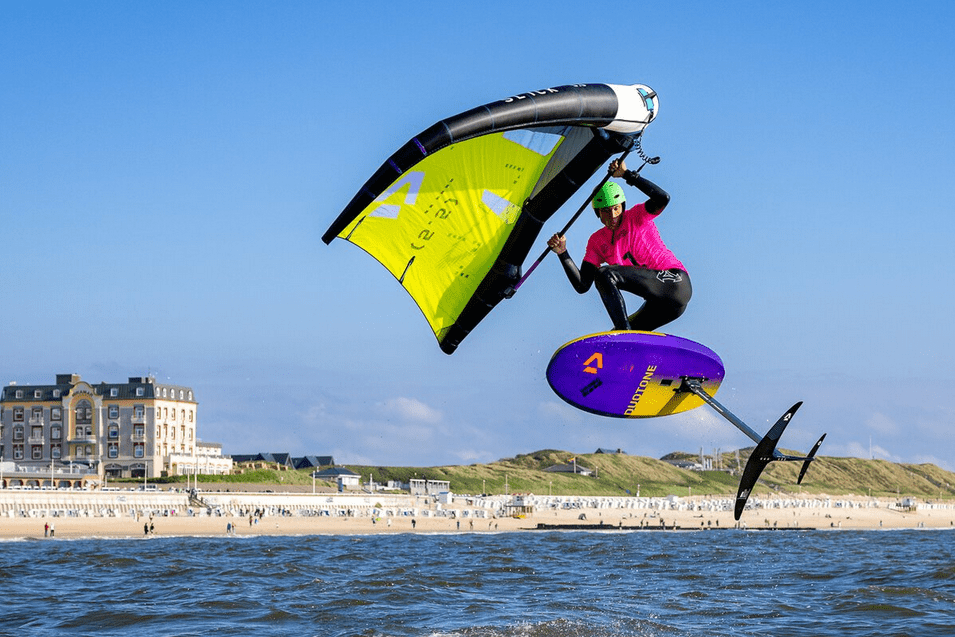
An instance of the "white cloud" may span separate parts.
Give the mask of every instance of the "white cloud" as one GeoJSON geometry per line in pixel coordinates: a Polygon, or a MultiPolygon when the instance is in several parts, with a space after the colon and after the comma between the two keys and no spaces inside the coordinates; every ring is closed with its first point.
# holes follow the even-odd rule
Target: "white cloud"
{"type": "Polygon", "coordinates": [[[457,457],[459,462],[463,464],[488,463],[497,459],[489,451],[481,451],[473,449],[460,449],[462,450],[455,451],[453,455],[457,457]]]}
{"type": "Polygon", "coordinates": [[[379,414],[389,416],[397,416],[405,420],[431,424],[436,424],[442,421],[443,416],[442,412],[431,407],[418,399],[402,397],[388,399],[380,407],[379,414]]]}
{"type": "Polygon", "coordinates": [[[841,445],[832,445],[827,451],[826,455],[867,459],[878,459],[887,460],[891,462],[905,462],[900,456],[893,454],[887,449],[876,444],[863,443],[856,441],[851,441],[841,445]]]}
{"type": "Polygon", "coordinates": [[[933,455],[916,455],[915,458],[910,461],[914,464],[933,464],[947,471],[953,471],[953,463],[949,460],[943,459],[933,455]]]}
{"type": "Polygon", "coordinates": [[[544,422],[548,422],[556,420],[564,424],[577,424],[582,422],[582,412],[568,406],[562,402],[552,401],[539,402],[537,409],[540,415],[544,418],[544,422]]]}
{"type": "Polygon", "coordinates": [[[898,426],[896,422],[885,414],[877,412],[870,415],[866,420],[866,426],[878,433],[886,435],[893,435],[898,433],[898,426]]]}

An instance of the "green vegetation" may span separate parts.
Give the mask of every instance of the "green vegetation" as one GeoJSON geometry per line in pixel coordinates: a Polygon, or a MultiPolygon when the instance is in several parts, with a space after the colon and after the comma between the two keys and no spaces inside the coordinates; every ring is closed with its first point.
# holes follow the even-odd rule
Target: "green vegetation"
{"type": "MultiPolygon", "coordinates": [[[[280,488],[284,485],[312,485],[311,470],[291,470],[263,469],[259,468],[229,475],[206,475],[188,476],[188,480],[191,484],[194,478],[200,485],[205,484],[227,485],[232,484],[251,484],[272,485],[280,488]]],[[[147,479],[150,484],[171,485],[184,486],[187,481],[187,476],[180,475],[152,478],[147,479]]],[[[142,478],[110,478],[109,483],[134,485],[144,483],[142,478]]]]}
{"type": "MultiPolygon", "coordinates": [[[[532,493],[536,494],[614,496],[640,495],[651,497],[658,496],[717,495],[735,497],[738,481],[736,454],[725,454],[720,460],[724,471],[696,471],[681,469],[665,461],[623,454],[576,454],[555,450],[543,450],[485,464],[432,467],[394,467],[347,465],[348,469],[362,476],[362,483],[372,479],[381,485],[390,481],[405,483],[414,478],[449,481],[453,493],[472,494],[532,493]],[[546,468],[569,463],[574,456],[578,467],[592,470],[592,475],[545,472],[546,468]]],[[[891,496],[955,499],[955,474],[932,465],[897,464],[885,461],[850,458],[821,457],[812,465],[801,487],[795,484],[801,462],[772,462],[763,475],[754,493],[854,495],[891,496]]],[[[312,486],[311,470],[284,470],[260,468],[229,476],[197,476],[200,483],[273,485],[278,491],[284,486],[312,486]]],[[[149,481],[170,484],[186,484],[184,475],[149,481]]],[[[666,457],[670,460],[695,460],[692,454],[675,453],[666,457]]],[[[751,449],[740,450],[740,462],[744,464],[751,449]]]]}
{"type": "MultiPolygon", "coordinates": [[[[370,472],[377,483],[392,480],[405,482],[412,477],[449,481],[454,493],[505,493],[516,493],[619,496],[633,495],[649,496],[723,495],[735,497],[739,481],[735,454],[725,454],[721,461],[725,471],[696,471],[681,469],[665,461],[623,454],[575,454],[563,451],[545,450],[481,465],[412,468],[355,466],[347,466],[367,480],[370,472]],[[578,466],[592,470],[594,475],[544,472],[547,467],[566,463],[575,456],[578,466]]],[[[955,474],[931,465],[896,464],[885,461],[848,458],[820,457],[810,469],[801,486],[795,484],[801,462],[774,462],[766,469],[755,493],[802,494],[823,493],[832,495],[913,496],[937,498],[955,498],[955,474]]],[[[692,454],[669,454],[669,460],[696,459],[692,454]]],[[[744,464],[752,448],[740,451],[740,462],[744,464]]]]}

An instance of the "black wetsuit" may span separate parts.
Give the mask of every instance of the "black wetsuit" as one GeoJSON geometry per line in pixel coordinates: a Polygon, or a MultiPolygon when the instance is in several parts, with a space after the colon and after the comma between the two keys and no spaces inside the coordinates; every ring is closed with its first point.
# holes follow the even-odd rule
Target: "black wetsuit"
{"type": "MultiPolygon", "coordinates": [[[[604,305],[613,323],[615,329],[653,331],[679,317],[684,311],[692,295],[692,287],[687,272],[679,268],[657,270],[639,265],[639,256],[626,255],[633,265],[603,265],[598,267],[587,261],[578,269],[569,253],[565,251],[559,255],[567,277],[577,292],[583,294],[595,283],[604,305]],[[645,302],[638,311],[628,316],[621,289],[643,298],[645,302]]],[[[659,187],[632,171],[628,171],[623,175],[626,183],[637,188],[650,198],[644,203],[647,213],[657,216],[669,202],[669,195],[659,187]]]]}

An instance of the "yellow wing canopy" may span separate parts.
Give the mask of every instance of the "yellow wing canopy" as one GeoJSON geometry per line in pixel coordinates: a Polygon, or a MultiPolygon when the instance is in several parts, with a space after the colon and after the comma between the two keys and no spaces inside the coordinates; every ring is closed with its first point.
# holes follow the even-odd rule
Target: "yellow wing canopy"
{"type": "Polygon", "coordinates": [[[451,355],[460,342],[497,303],[513,294],[523,263],[543,225],[610,157],[628,148],[659,111],[655,93],[644,85],[585,84],[559,87],[517,96],[482,106],[435,124],[405,144],[377,170],[322,237],[327,244],[337,236],[359,246],[384,265],[411,295],[429,323],[443,351],[451,355]]]}

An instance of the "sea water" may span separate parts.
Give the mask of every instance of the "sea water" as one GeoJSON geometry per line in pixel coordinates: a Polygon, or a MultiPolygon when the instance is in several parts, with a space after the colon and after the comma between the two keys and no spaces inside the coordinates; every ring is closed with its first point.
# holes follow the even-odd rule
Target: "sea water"
{"type": "Polygon", "coordinates": [[[247,536],[7,541],[0,544],[0,635],[153,635],[436,636],[549,637],[754,635],[802,637],[824,635],[955,636],[955,531],[755,531],[725,530],[688,532],[537,532],[328,536],[247,536]]]}

